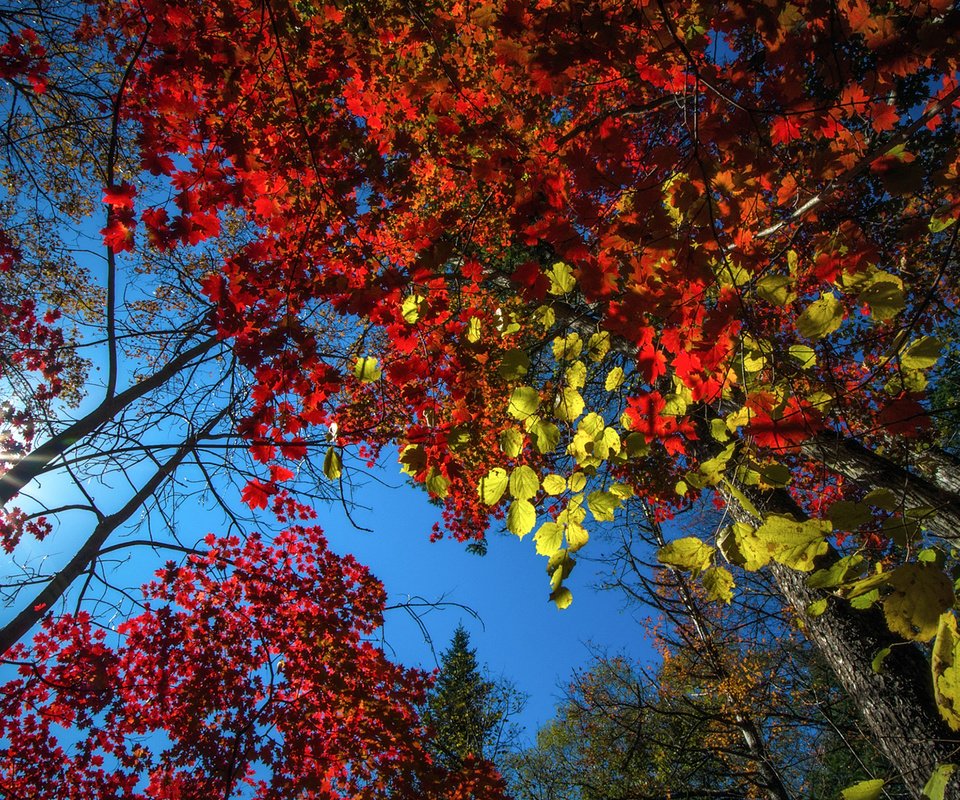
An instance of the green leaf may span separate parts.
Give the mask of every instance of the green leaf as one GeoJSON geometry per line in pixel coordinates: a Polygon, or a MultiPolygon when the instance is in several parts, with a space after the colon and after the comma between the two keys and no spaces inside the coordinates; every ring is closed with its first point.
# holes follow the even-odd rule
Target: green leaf
{"type": "Polygon", "coordinates": [[[906,547],[917,539],[920,533],[920,525],[916,520],[903,517],[895,516],[884,520],[882,527],[883,534],[894,541],[898,545],[906,547]]]}
{"type": "Polygon", "coordinates": [[[829,293],[823,295],[808,306],[796,321],[797,328],[801,335],[809,339],[817,340],[831,333],[841,326],[843,318],[843,309],[841,303],[833,294],[829,293]]]}
{"type": "Polygon", "coordinates": [[[711,436],[717,441],[722,443],[729,439],[729,432],[723,419],[713,419],[710,426],[711,436]]]}
{"type": "Polygon", "coordinates": [[[733,597],[734,580],[732,574],[726,569],[722,567],[709,567],[702,572],[701,580],[706,592],[707,601],[721,601],[728,604],[732,601],[733,597]]]}
{"type": "Polygon", "coordinates": [[[765,553],[760,554],[761,559],[765,557],[759,565],[756,558],[750,559],[754,555],[753,550],[748,541],[751,537],[755,540],[754,528],[744,523],[736,522],[724,529],[718,540],[717,545],[721,553],[728,562],[737,566],[741,566],[750,571],[754,571],[769,562],[769,555],[765,553]]]}
{"type": "Polygon", "coordinates": [[[499,444],[504,453],[510,458],[514,458],[518,456],[522,449],[523,441],[523,436],[519,431],[509,428],[500,433],[498,438],[499,444]]]}
{"type": "Polygon", "coordinates": [[[808,587],[816,589],[833,589],[855,577],[859,577],[867,567],[867,563],[862,556],[854,554],[842,558],[828,568],[815,571],[806,580],[808,587]]]}
{"type": "Polygon", "coordinates": [[[528,500],[536,495],[540,487],[540,482],[537,473],[530,467],[526,465],[521,465],[512,472],[509,479],[509,489],[512,496],[517,499],[524,500],[528,500]]]}
{"type": "Polygon", "coordinates": [[[683,537],[667,544],[659,549],[657,555],[659,561],[663,564],[696,574],[702,571],[710,565],[715,548],[694,537],[683,537]]]}
{"type": "Polygon", "coordinates": [[[723,479],[722,483],[727,491],[737,500],[744,510],[756,519],[762,518],[760,512],[752,502],[735,484],[728,480],[723,479]]]}
{"type": "Polygon", "coordinates": [[[505,380],[510,381],[520,379],[527,374],[530,366],[530,361],[529,357],[523,350],[517,349],[510,349],[505,352],[502,358],[498,371],[501,377],[505,380]]]}
{"type": "Polygon", "coordinates": [[[514,418],[520,420],[524,420],[534,415],[539,407],[540,403],[540,399],[539,394],[536,389],[526,386],[519,386],[513,391],[508,408],[508,413],[514,418]]]}
{"type": "Polygon", "coordinates": [[[563,537],[563,526],[555,522],[549,521],[542,524],[534,536],[534,540],[536,545],[536,552],[541,555],[551,556],[561,549],[563,537]]]}
{"type": "Polygon", "coordinates": [[[879,674],[881,673],[883,667],[883,663],[889,655],[891,651],[891,647],[884,647],[879,650],[874,657],[871,663],[871,668],[874,673],[879,674]]]}
{"type": "Polygon", "coordinates": [[[560,296],[567,294],[575,288],[576,283],[570,266],[562,262],[556,262],[546,273],[550,283],[548,290],[551,295],[560,296]]]}
{"type": "Polygon", "coordinates": [[[367,383],[376,381],[380,379],[382,373],[378,366],[378,359],[374,357],[359,357],[355,363],[353,371],[355,376],[362,382],[367,383]]]}
{"type": "Polygon", "coordinates": [[[334,447],[329,447],[324,458],[323,469],[324,475],[331,480],[335,480],[339,479],[342,473],[342,461],[340,455],[334,447]]]}
{"type": "Polygon", "coordinates": [[[903,290],[903,285],[900,279],[886,273],[881,273],[882,277],[876,280],[863,290],[858,297],[858,303],[870,305],[871,316],[880,321],[887,321],[892,319],[906,307],[903,290]]]}
{"type": "Polygon", "coordinates": [[[773,305],[784,307],[792,303],[796,298],[796,294],[792,289],[794,281],[790,276],[770,275],[758,281],[756,287],[757,294],[762,298],[773,305]]]}
{"type": "Polygon", "coordinates": [[[925,786],[922,793],[923,800],[944,800],[947,787],[951,777],[956,769],[958,768],[956,764],[938,764],[925,786]]]}
{"type": "Polygon", "coordinates": [[[841,796],[842,800],[876,800],[881,796],[885,780],[883,779],[872,779],[859,782],[841,791],[841,796]]]}
{"type": "Polygon", "coordinates": [[[934,366],[941,357],[941,346],[938,340],[929,336],[924,336],[914,342],[901,354],[900,361],[902,368],[910,370],[925,370],[934,366]]]}
{"type": "Polygon", "coordinates": [[[942,614],[938,622],[938,630],[932,652],[931,663],[936,703],[941,715],[953,731],[960,731],[960,636],[954,614],[949,611],[942,614]]]}
{"type": "Polygon", "coordinates": [[[505,469],[499,467],[495,467],[484,477],[480,481],[479,490],[480,498],[485,505],[492,506],[498,503],[506,490],[508,483],[507,473],[505,469]]]}
{"type": "Polygon", "coordinates": [[[565,387],[558,394],[554,402],[554,416],[561,420],[569,422],[573,422],[580,416],[584,409],[585,405],[583,398],[577,390],[569,387],[565,387]]]}
{"type": "Polygon", "coordinates": [[[525,500],[516,499],[509,506],[507,517],[507,530],[521,538],[532,530],[536,522],[536,512],[535,508],[529,501],[525,500]]]}
{"type": "Polygon", "coordinates": [[[865,610],[870,608],[879,600],[879,591],[875,589],[859,595],[850,599],[850,606],[855,609],[860,610],[865,610]]]}
{"type": "Polygon", "coordinates": [[[553,601],[558,609],[562,610],[567,608],[571,605],[573,598],[572,592],[564,586],[552,592],[549,599],[553,601]]]}
{"type": "Polygon", "coordinates": [[[549,474],[543,478],[543,489],[548,495],[555,496],[564,492],[566,488],[566,481],[562,476],[555,474],[549,474]]]}
{"type": "Polygon", "coordinates": [[[873,520],[873,514],[867,505],[844,500],[840,500],[832,504],[826,514],[837,530],[854,531],[864,524],[873,520]]]}
{"type": "Polygon", "coordinates": [[[957,221],[957,217],[951,213],[951,208],[949,204],[937,211],[931,218],[929,224],[929,229],[931,233],[939,233],[951,226],[957,221]]]}
{"type": "Polygon", "coordinates": [[[952,582],[939,568],[923,564],[904,564],[891,573],[887,586],[892,590],[883,600],[884,615],[891,630],[905,638],[917,641],[927,641],[937,634],[941,615],[955,602],[952,582]]]}
{"type": "Polygon", "coordinates": [[[821,598],[809,604],[806,609],[806,614],[811,617],[816,617],[822,615],[827,610],[828,604],[828,598],[821,598]]]}
{"type": "Polygon", "coordinates": [[[880,488],[872,491],[865,495],[862,502],[869,505],[889,511],[894,511],[899,505],[899,501],[895,494],[887,489],[880,488]]]}
{"type": "Polygon", "coordinates": [[[788,485],[792,481],[792,476],[789,469],[784,465],[777,463],[758,465],[758,470],[763,483],[775,487],[783,487],[788,485]]]}

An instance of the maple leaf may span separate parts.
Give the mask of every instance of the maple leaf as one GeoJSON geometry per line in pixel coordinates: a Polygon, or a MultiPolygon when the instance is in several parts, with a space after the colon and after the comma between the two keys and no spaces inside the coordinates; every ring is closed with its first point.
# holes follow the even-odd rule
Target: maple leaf
{"type": "Polygon", "coordinates": [[[265,509],[271,496],[277,493],[278,489],[273,483],[264,483],[257,479],[250,479],[241,492],[241,499],[252,509],[265,509]]]}
{"type": "Polygon", "coordinates": [[[119,185],[110,186],[105,189],[102,200],[104,204],[117,208],[132,208],[134,204],[134,199],[137,193],[136,187],[129,183],[125,182],[119,185]]]}

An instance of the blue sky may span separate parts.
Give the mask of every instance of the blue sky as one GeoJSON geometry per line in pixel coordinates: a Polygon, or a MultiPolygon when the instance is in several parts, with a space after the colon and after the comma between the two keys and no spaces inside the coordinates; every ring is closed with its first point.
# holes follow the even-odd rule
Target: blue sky
{"type": "MultiPolygon", "coordinates": [[[[521,540],[511,534],[492,532],[487,556],[468,554],[464,545],[451,539],[430,543],[430,530],[440,511],[429,504],[426,493],[404,484],[393,488],[371,481],[357,491],[357,500],[369,508],[351,513],[358,524],[373,530],[369,533],[353,529],[338,506],[320,508],[320,520],[336,552],[352,553],[386,584],[390,604],[445,600],[449,605],[423,610],[421,620],[433,646],[411,615],[400,609],[388,612],[383,632],[385,647],[394,659],[432,670],[458,624],[464,623],[480,661],[487,664],[491,676],[503,675],[530,697],[521,722],[532,740],[537,727],[550,719],[563,685],[568,683],[573,670],[590,664],[591,646],[644,659],[654,658],[634,609],[625,609],[620,594],[594,588],[604,569],[580,557],[568,584],[574,593],[573,605],[560,612],[550,600],[545,558],[536,554],[531,534],[521,540]],[[452,604],[467,605],[478,617],[471,613],[452,604]]],[[[399,470],[391,475],[389,465],[376,473],[385,482],[401,484],[399,470]]],[[[603,549],[599,534],[582,553],[586,557],[603,549]]]]}

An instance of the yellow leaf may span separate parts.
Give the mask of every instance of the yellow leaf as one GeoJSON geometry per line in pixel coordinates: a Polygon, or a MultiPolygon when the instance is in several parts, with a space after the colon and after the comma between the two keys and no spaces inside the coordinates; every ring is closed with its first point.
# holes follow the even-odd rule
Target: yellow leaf
{"type": "Polygon", "coordinates": [[[507,517],[507,530],[521,538],[531,531],[536,522],[536,511],[533,505],[529,501],[517,499],[510,504],[507,517]]]}
{"type": "Polygon", "coordinates": [[[948,611],[942,614],[938,622],[938,630],[932,653],[931,662],[936,701],[942,717],[953,731],[960,731],[960,636],[954,614],[948,611]]]}
{"type": "Polygon", "coordinates": [[[683,537],[669,543],[658,550],[657,556],[659,561],[663,564],[696,574],[700,572],[710,565],[715,549],[695,537],[683,537]]]}
{"type": "Polygon", "coordinates": [[[604,357],[609,353],[611,340],[609,332],[605,331],[593,333],[588,341],[588,355],[590,359],[596,362],[602,361],[604,357]]]}
{"type": "Polygon", "coordinates": [[[529,428],[529,432],[533,439],[534,446],[539,453],[544,454],[550,453],[557,447],[560,437],[559,429],[552,423],[537,419],[529,428]]]}
{"type": "Polygon", "coordinates": [[[511,458],[518,456],[521,451],[523,443],[523,434],[513,428],[508,428],[501,433],[498,438],[499,444],[504,453],[511,458]]]}
{"type": "Polygon", "coordinates": [[[577,390],[569,387],[564,387],[557,395],[554,402],[554,416],[563,421],[572,422],[576,420],[584,410],[585,404],[583,398],[577,390]]]}
{"type": "Polygon", "coordinates": [[[478,342],[481,339],[482,327],[480,320],[475,317],[471,317],[467,324],[466,333],[466,337],[469,342],[474,343],[478,342]]]}
{"type": "Polygon", "coordinates": [[[570,266],[562,262],[556,262],[546,273],[550,283],[548,291],[551,295],[560,296],[567,294],[575,288],[576,283],[570,266]]]}
{"type": "Polygon", "coordinates": [[[561,361],[577,359],[580,355],[582,351],[583,345],[582,341],[578,333],[574,332],[564,336],[556,337],[553,342],[553,353],[557,361],[561,361]]]}
{"type": "Polygon", "coordinates": [[[506,490],[508,482],[507,473],[505,469],[498,467],[494,467],[486,476],[480,480],[479,491],[480,497],[483,503],[489,506],[495,505],[501,498],[506,490]]]}
{"type": "Polygon", "coordinates": [[[934,366],[941,357],[941,346],[937,339],[928,336],[924,336],[912,343],[900,357],[901,366],[905,369],[925,370],[934,366]]]}
{"type": "Polygon", "coordinates": [[[554,602],[557,608],[561,610],[568,608],[571,605],[573,598],[572,592],[564,586],[552,592],[549,599],[554,602]]]}
{"type": "Polygon", "coordinates": [[[569,552],[575,552],[584,546],[589,541],[589,533],[579,522],[570,522],[565,529],[566,538],[569,552]]]}
{"type": "Polygon", "coordinates": [[[790,356],[797,361],[802,369],[807,369],[816,366],[816,355],[814,350],[810,346],[797,344],[790,346],[789,351],[790,356]]]}
{"type": "Polygon", "coordinates": [[[880,321],[887,321],[892,319],[906,307],[902,281],[898,278],[887,273],[880,272],[876,278],[858,295],[858,303],[869,305],[872,317],[880,321]]]}
{"type": "Polygon", "coordinates": [[[555,496],[560,494],[566,490],[566,481],[562,476],[555,474],[549,474],[543,478],[543,489],[548,495],[555,496]]]}
{"type": "Polygon", "coordinates": [[[622,385],[624,381],[624,370],[620,367],[613,367],[606,376],[604,386],[606,391],[614,391],[622,385]]]}
{"type": "Polygon", "coordinates": [[[905,564],[893,571],[886,585],[892,590],[883,600],[884,613],[891,631],[911,640],[927,641],[937,634],[940,617],[954,602],[953,585],[949,578],[937,567],[925,564],[905,564]]]}
{"type": "Polygon", "coordinates": [[[702,572],[701,579],[702,583],[707,593],[707,601],[721,601],[728,604],[732,601],[733,597],[734,580],[732,574],[723,567],[709,567],[702,572]]]}
{"type": "Polygon", "coordinates": [[[789,276],[770,275],[761,279],[756,286],[757,294],[772,305],[783,307],[790,305],[796,298],[796,294],[792,289],[794,282],[789,276]]]}
{"type": "Polygon", "coordinates": [[[405,322],[412,325],[418,321],[420,314],[420,308],[424,298],[422,296],[414,294],[415,295],[408,295],[404,300],[401,307],[402,316],[405,322]]]}
{"type": "Polygon", "coordinates": [[[825,537],[833,529],[829,521],[811,520],[800,522],[786,516],[769,514],[756,532],[757,538],[765,544],[774,560],[791,568],[801,571],[811,571],[814,567],[814,558],[828,551],[829,545],[825,537]]]}
{"type": "Polygon", "coordinates": [[[878,800],[881,796],[885,780],[881,779],[871,779],[859,782],[841,791],[841,800],[878,800]]]}
{"type": "Polygon", "coordinates": [[[381,371],[378,366],[378,359],[374,357],[358,357],[354,366],[354,375],[363,382],[366,383],[377,381],[381,376],[381,371]]]}
{"type": "Polygon", "coordinates": [[[563,534],[563,527],[555,522],[544,522],[533,537],[536,545],[536,552],[541,555],[551,556],[561,549],[563,534]]]}
{"type": "Polygon", "coordinates": [[[535,414],[540,404],[540,400],[539,395],[536,389],[525,386],[519,386],[513,391],[508,408],[508,412],[514,419],[523,420],[528,418],[535,414]]]}
{"type": "Polygon", "coordinates": [[[577,389],[583,388],[586,382],[587,370],[585,365],[581,360],[576,360],[568,367],[565,373],[565,381],[570,388],[577,389]]]}
{"type": "Polygon", "coordinates": [[[401,465],[401,472],[413,476],[417,475],[426,465],[426,454],[422,445],[411,445],[404,446],[401,452],[399,459],[401,465]]]}
{"type": "Polygon", "coordinates": [[[430,493],[441,499],[447,497],[450,481],[441,474],[435,470],[431,470],[430,474],[426,481],[427,488],[430,493]]]}
{"type": "Polygon", "coordinates": [[[329,447],[325,456],[323,466],[323,471],[326,477],[331,480],[336,480],[342,475],[342,461],[340,455],[334,447],[329,447]]]}
{"type": "Polygon", "coordinates": [[[539,490],[540,482],[537,474],[533,469],[526,465],[521,465],[512,472],[509,479],[509,488],[511,495],[515,498],[522,500],[528,500],[536,495],[539,490]]]}

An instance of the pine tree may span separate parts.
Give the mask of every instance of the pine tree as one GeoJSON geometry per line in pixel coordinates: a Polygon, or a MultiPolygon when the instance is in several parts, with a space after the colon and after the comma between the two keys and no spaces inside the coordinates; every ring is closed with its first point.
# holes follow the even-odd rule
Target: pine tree
{"type": "Polygon", "coordinates": [[[434,686],[428,695],[425,718],[432,731],[431,747],[437,759],[446,767],[456,770],[469,755],[494,761],[501,754],[510,736],[509,717],[523,707],[523,699],[509,684],[488,680],[479,668],[475,649],[470,647],[469,633],[459,625],[454,634],[449,648],[441,655],[441,665],[434,686]]]}

